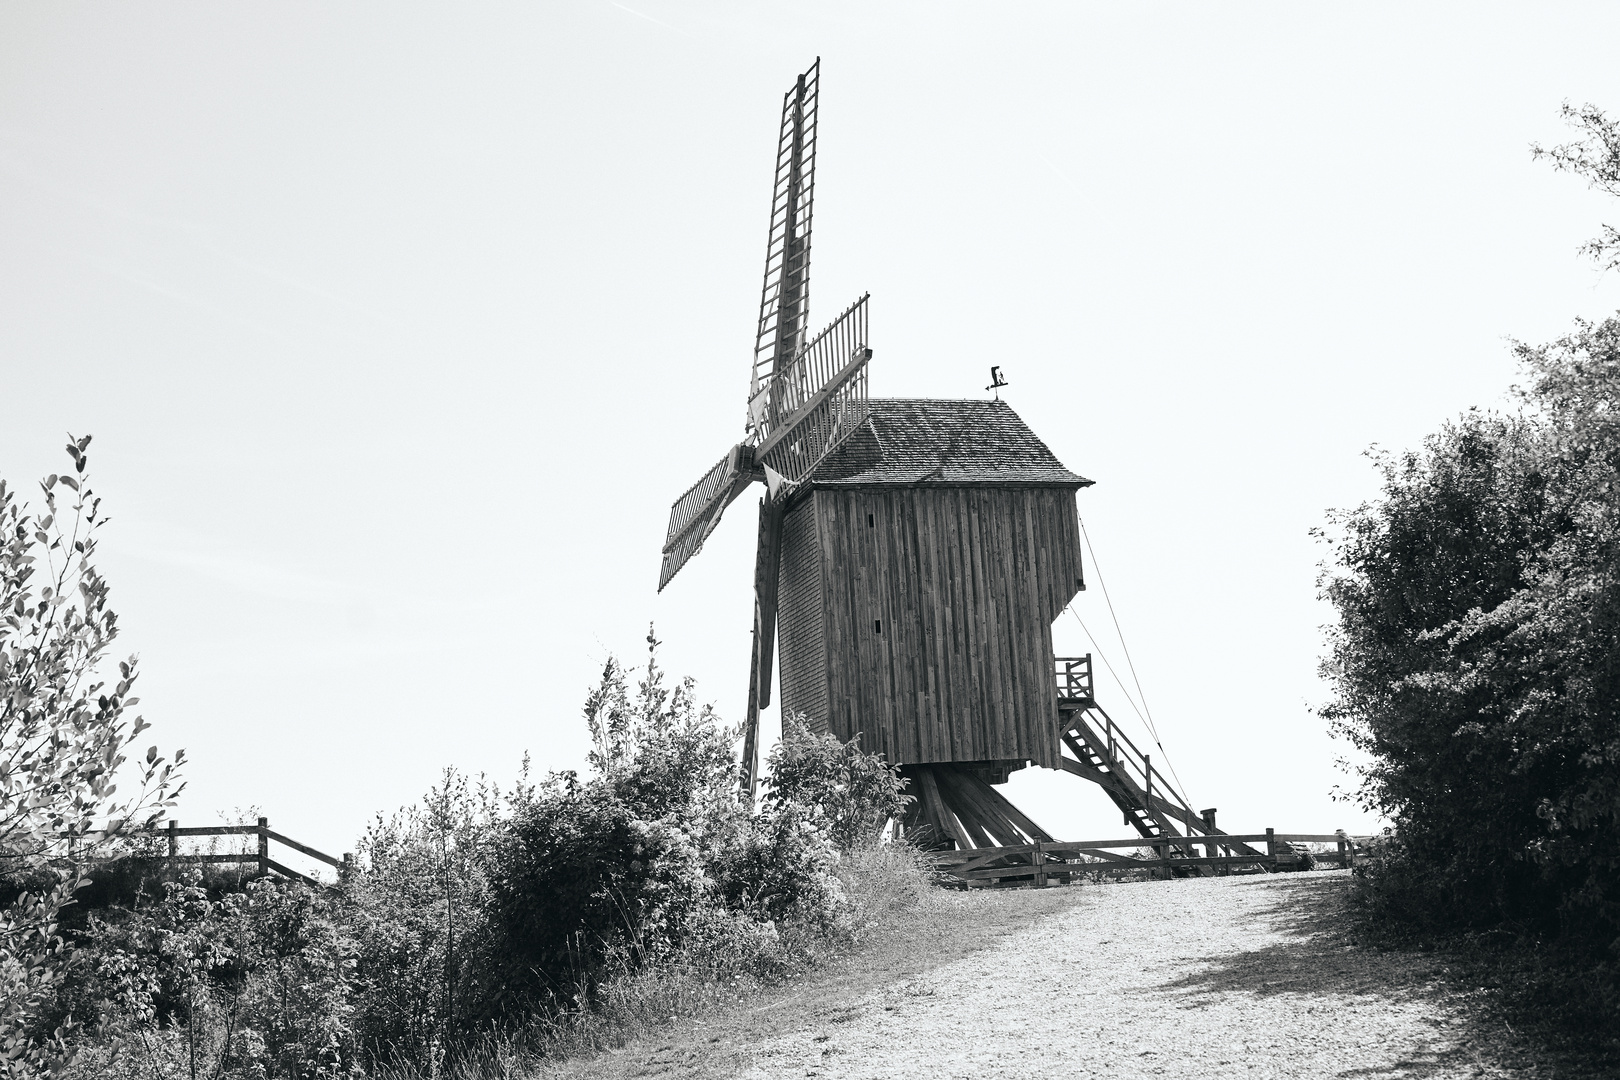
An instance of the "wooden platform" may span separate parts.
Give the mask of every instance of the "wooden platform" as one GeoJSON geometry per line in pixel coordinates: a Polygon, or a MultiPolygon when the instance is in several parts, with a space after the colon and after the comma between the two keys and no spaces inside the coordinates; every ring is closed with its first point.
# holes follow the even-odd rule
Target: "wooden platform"
{"type": "Polygon", "coordinates": [[[1148,841],[1138,837],[1110,840],[1063,842],[1045,841],[937,852],[937,867],[967,886],[1000,883],[1045,885],[1052,880],[1070,880],[1076,875],[1103,870],[1137,870],[1164,877],[1228,873],[1243,867],[1272,872],[1296,868],[1303,859],[1293,845],[1333,844],[1335,850],[1318,854],[1318,858],[1348,869],[1357,861],[1356,840],[1342,831],[1330,834],[1282,834],[1270,829],[1257,834],[1158,837],[1148,841]]]}

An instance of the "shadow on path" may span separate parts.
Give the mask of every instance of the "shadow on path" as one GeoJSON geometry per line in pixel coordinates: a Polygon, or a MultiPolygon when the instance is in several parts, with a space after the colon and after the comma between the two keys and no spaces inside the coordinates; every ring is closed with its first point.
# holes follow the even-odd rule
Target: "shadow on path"
{"type": "MultiPolygon", "coordinates": [[[[1349,881],[1341,874],[1301,874],[1290,879],[1268,882],[1270,903],[1251,913],[1257,929],[1285,939],[1215,960],[1198,971],[1162,984],[1160,990],[1184,995],[1187,1008],[1204,1008],[1215,995],[1242,993],[1258,996],[1293,995],[1322,998],[1324,1025],[1335,1022],[1331,1006],[1345,997],[1374,998],[1393,1003],[1422,1002],[1432,1014],[1432,1024],[1467,1049],[1481,1076],[1604,1078],[1620,1075],[1615,1061],[1532,1022],[1517,1023],[1503,1002],[1499,986],[1482,985],[1478,967],[1460,962],[1443,951],[1391,948],[1368,944],[1358,932],[1349,904],[1349,881]]],[[[1420,1059],[1400,1062],[1395,1072],[1386,1067],[1346,1068],[1337,1076],[1422,1076],[1454,1068],[1458,1062],[1420,1059]]],[[[1289,1034],[1308,1039],[1309,1031],[1289,1034]]]]}

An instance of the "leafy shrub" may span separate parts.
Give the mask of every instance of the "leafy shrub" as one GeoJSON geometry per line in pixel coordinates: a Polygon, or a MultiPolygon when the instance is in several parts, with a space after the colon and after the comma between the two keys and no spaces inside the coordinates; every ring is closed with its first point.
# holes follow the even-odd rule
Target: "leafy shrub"
{"type": "Polygon", "coordinates": [[[690,679],[669,688],[652,649],[639,679],[616,661],[609,661],[584,710],[593,738],[590,774],[558,773],[532,783],[526,773],[510,793],[448,772],[421,804],[375,820],[358,846],[356,868],[331,890],[266,880],[235,889],[190,870],[167,882],[127,867],[107,880],[106,899],[129,895],[136,905],[90,912],[69,981],[52,996],[49,1019],[81,1015],[100,1033],[80,1042],[79,1077],[179,1075],[332,1077],[359,1073],[411,1077],[512,1069],[535,1054],[604,1045],[657,1020],[720,1002],[745,980],[775,978],[803,966],[915,897],[928,880],[917,852],[877,842],[883,823],[903,806],[902,781],[879,760],[791,721],[784,746],[772,755],[761,810],[752,815],[741,798],[734,733],[698,702],[690,679]]]}
{"type": "Polygon", "coordinates": [[[860,751],[857,739],[845,744],[832,735],[812,732],[803,713],[783,717],[781,739],[769,756],[765,792],[766,807],[778,811],[791,806],[824,819],[831,840],[843,851],[874,843],[888,821],[899,818],[913,798],[903,794],[906,781],[877,754],[860,751]]]}
{"type": "Polygon", "coordinates": [[[741,934],[742,918],[771,928],[742,934],[771,963],[794,941],[839,934],[850,909],[838,872],[839,848],[874,842],[884,823],[904,806],[903,781],[876,756],[811,733],[801,718],[791,718],[771,759],[761,814],[750,816],[739,801],[735,733],[720,726],[711,709],[698,706],[690,680],[666,689],[649,632],[649,661],[632,694],[627,670],[611,659],[586,702],[585,717],[593,739],[591,777],[559,773],[514,801],[512,817],[491,851],[492,912],[509,995],[522,1008],[587,1000],[604,972],[668,961],[717,927],[741,934]]]}
{"type": "Polygon", "coordinates": [[[417,806],[406,807],[386,818],[379,815],[356,846],[358,872],[343,881],[345,919],[357,949],[353,1004],[356,1035],[368,1061],[396,1058],[427,1060],[460,1032],[478,1026],[498,1005],[502,992],[498,971],[491,961],[489,849],[502,828],[505,800],[496,788],[449,771],[417,806]]]}
{"type": "Polygon", "coordinates": [[[1503,922],[1580,937],[1601,950],[1620,936],[1620,503],[1620,322],[1612,319],[1543,348],[1519,348],[1531,380],[1514,415],[1469,414],[1427,439],[1421,451],[1382,459],[1382,498],[1339,517],[1334,571],[1322,586],[1339,613],[1324,671],[1335,693],[1324,713],[1338,732],[1369,755],[1359,800],[1393,820],[1398,838],[1377,866],[1389,905],[1455,924],[1489,927],[1503,922]]]}
{"type": "Polygon", "coordinates": [[[836,874],[840,854],[831,842],[823,820],[796,804],[768,808],[754,820],[717,869],[717,881],[727,907],[757,920],[774,922],[801,922],[823,931],[834,927],[845,906],[842,884],[836,874]]]}
{"type": "Polygon", "coordinates": [[[16,1077],[48,1072],[61,1064],[61,1034],[41,1029],[41,1011],[57,994],[67,958],[57,933],[58,916],[81,884],[80,866],[119,852],[131,821],[156,820],[178,793],[182,752],[169,763],[153,748],[126,770],[127,752],[148,723],[124,716],[140,700],[132,694],[137,677],[135,658],[122,662],[111,685],[100,678],[101,666],[118,633],[116,613],[108,605],[109,586],[93,566],[98,531],[106,520],[87,480],[89,436],[68,443],[73,472],[48,475],[40,484],[44,513],[30,513],[0,479],[0,878],[19,887],[0,917],[0,1069],[16,1077]],[[129,773],[122,796],[118,792],[119,773],[129,773]]]}
{"type": "Polygon", "coordinates": [[[358,1062],[350,1020],[354,944],[342,931],[334,897],[295,883],[266,878],[253,882],[247,890],[212,900],[195,872],[165,884],[165,898],[142,911],[119,911],[109,921],[95,916],[91,940],[76,954],[70,991],[57,1007],[84,1009],[103,1037],[82,1050],[71,1074],[86,1077],[141,1077],[169,1075],[335,1077],[352,1073],[358,1062]]]}
{"type": "Polygon", "coordinates": [[[679,944],[690,916],[703,899],[705,885],[699,853],[688,835],[669,821],[647,821],[637,817],[606,782],[583,783],[570,775],[553,780],[517,810],[492,860],[493,914],[502,944],[507,990],[526,1008],[549,998],[566,997],[616,950],[626,951],[638,962],[660,956],[679,944]]]}

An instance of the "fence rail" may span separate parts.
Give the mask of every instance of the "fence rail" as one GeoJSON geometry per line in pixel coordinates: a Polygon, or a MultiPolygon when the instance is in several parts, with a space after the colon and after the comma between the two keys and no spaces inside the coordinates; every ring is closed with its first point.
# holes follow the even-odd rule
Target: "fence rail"
{"type": "Polygon", "coordinates": [[[936,854],[938,868],[966,884],[1015,883],[1030,877],[1036,885],[1046,885],[1051,877],[1070,879],[1076,874],[1099,870],[1146,870],[1164,878],[1207,867],[1218,873],[1230,873],[1233,868],[1249,866],[1272,872],[1297,866],[1304,856],[1294,844],[1334,844],[1336,849],[1319,855],[1345,869],[1356,865],[1358,839],[1340,831],[1331,834],[1279,833],[1269,828],[1262,833],[1197,835],[1068,842],[1042,842],[1002,847],[966,849],[936,854]],[[1120,849],[1153,851],[1152,858],[1120,853],[1120,849]],[[1244,850],[1248,844],[1265,844],[1264,851],[1244,850]]]}
{"type": "Polygon", "coordinates": [[[269,829],[268,818],[260,817],[255,825],[236,825],[185,827],[171,819],[163,829],[154,827],[131,830],[125,836],[153,840],[161,838],[167,841],[167,853],[157,858],[179,863],[206,864],[245,864],[255,866],[260,877],[273,873],[314,886],[321,886],[325,883],[293,869],[270,857],[270,844],[274,842],[338,870],[340,874],[353,868],[353,855],[347,852],[339,859],[269,829]],[[256,836],[256,851],[232,853],[181,853],[179,839],[191,837],[222,837],[226,836],[256,836]]]}

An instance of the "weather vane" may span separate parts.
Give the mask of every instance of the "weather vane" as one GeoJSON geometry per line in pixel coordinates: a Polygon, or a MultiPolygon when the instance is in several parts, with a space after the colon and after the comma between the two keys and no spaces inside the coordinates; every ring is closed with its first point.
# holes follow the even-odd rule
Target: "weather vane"
{"type": "Polygon", "coordinates": [[[992,382],[985,389],[995,392],[996,400],[999,400],[999,388],[1007,386],[1008,382],[1003,378],[1000,366],[992,366],[990,370],[992,382]]]}

